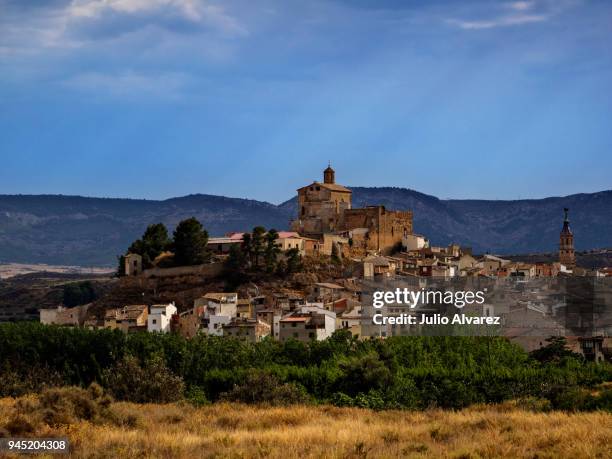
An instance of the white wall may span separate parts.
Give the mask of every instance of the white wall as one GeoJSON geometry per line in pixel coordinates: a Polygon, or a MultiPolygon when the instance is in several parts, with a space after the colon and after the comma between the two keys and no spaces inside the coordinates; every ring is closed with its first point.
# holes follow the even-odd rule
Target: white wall
{"type": "Polygon", "coordinates": [[[157,332],[166,333],[170,331],[171,327],[171,317],[177,313],[177,309],[173,302],[166,305],[153,305],[147,319],[147,330],[150,332],[157,332]]]}

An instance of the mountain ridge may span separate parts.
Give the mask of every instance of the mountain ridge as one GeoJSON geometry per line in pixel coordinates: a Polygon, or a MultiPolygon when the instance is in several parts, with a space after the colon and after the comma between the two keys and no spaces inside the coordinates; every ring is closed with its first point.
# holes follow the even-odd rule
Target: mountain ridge
{"type": "MultiPolygon", "coordinates": [[[[171,231],[180,220],[193,216],[200,219],[211,235],[222,235],[230,231],[245,231],[257,225],[285,229],[297,211],[296,196],[277,205],[265,201],[197,193],[161,200],[122,198],[104,198],[68,195],[0,195],[0,262],[43,263],[88,266],[112,266],[115,262],[115,257],[124,251],[131,241],[140,236],[148,224],[162,221],[171,231]]],[[[427,236],[433,244],[444,245],[453,242],[472,247],[476,252],[523,253],[555,251],[562,222],[562,207],[569,207],[578,250],[612,246],[612,190],[535,199],[505,200],[459,199],[442,199],[406,188],[396,187],[352,187],[354,207],[382,204],[391,209],[409,209],[414,211],[414,231],[427,236]]]]}

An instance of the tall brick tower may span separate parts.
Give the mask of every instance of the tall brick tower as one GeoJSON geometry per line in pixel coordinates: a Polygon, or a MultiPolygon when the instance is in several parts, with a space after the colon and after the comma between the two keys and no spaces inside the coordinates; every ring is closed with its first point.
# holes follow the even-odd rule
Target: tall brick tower
{"type": "Polygon", "coordinates": [[[573,234],[570,228],[568,216],[569,209],[565,207],[564,212],[565,215],[563,227],[560,234],[559,259],[560,263],[564,265],[569,269],[574,269],[576,265],[573,234]]]}

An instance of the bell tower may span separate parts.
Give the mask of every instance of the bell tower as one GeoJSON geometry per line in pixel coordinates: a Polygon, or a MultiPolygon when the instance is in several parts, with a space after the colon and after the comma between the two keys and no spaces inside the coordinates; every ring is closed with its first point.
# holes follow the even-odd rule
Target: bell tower
{"type": "Polygon", "coordinates": [[[329,164],[327,168],[324,171],[324,183],[327,184],[334,184],[335,182],[335,173],[334,169],[331,168],[331,164],[329,164]]]}
{"type": "Polygon", "coordinates": [[[569,269],[574,269],[576,265],[574,245],[574,237],[570,227],[568,215],[569,209],[565,207],[564,212],[564,220],[563,227],[560,234],[559,257],[559,261],[569,269]]]}

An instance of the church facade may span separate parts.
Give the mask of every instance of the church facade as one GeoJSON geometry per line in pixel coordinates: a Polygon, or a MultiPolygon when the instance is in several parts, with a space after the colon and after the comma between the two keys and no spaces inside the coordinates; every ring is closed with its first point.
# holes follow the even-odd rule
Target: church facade
{"type": "Polygon", "coordinates": [[[383,206],[370,206],[363,208],[352,208],[352,191],[346,187],[335,183],[335,171],[329,166],[323,172],[324,178],[323,182],[316,181],[297,190],[298,194],[298,216],[292,223],[292,230],[299,232],[302,236],[322,240],[331,235],[345,238],[348,242],[348,249],[358,254],[364,254],[368,252],[391,253],[401,242],[403,237],[413,232],[413,216],[411,211],[400,211],[388,210],[383,206]]]}

